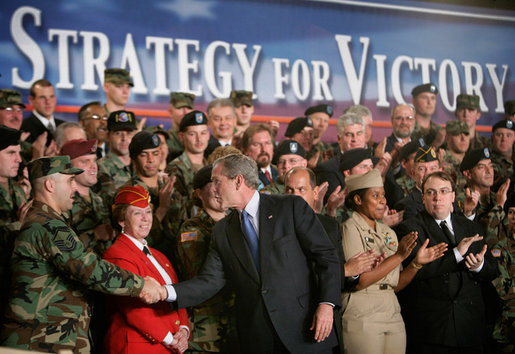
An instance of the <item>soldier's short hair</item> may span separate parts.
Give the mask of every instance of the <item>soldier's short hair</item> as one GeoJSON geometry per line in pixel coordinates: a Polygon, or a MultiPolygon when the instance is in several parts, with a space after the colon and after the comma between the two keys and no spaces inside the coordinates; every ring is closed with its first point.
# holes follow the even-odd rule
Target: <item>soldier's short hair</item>
{"type": "Polygon", "coordinates": [[[309,183],[312,189],[316,187],[316,178],[315,174],[311,168],[300,166],[296,166],[298,167],[294,167],[287,172],[284,179],[286,185],[286,183],[291,176],[292,175],[299,172],[304,171],[308,173],[309,179],[309,183]]]}
{"type": "Polygon", "coordinates": [[[244,133],[242,139],[242,147],[244,150],[248,150],[252,137],[257,133],[261,132],[266,131],[270,134],[271,140],[273,140],[273,134],[271,129],[267,124],[259,123],[261,124],[252,125],[247,128],[244,133]]]}
{"type": "Polygon", "coordinates": [[[337,121],[337,130],[338,134],[344,133],[343,132],[345,127],[351,125],[358,124],[362,125],[363,129],[364,132],[365,130],[365,125],[364,121],[360,115],[352,112],[348,112],[339,117],[337,121]]]}
{"type": "Polygon", "coordinates": [[[222,174],[231,179],[234,179],[238,174],[242,175],[248,187],[252,188],[257,190],[260,184],[260,181],[258,175],[258,168],[256,162],[251,158],[241,154],[231,154],[220,158],[215,161],[213,165],[213,170],[217,165],[222,164],[222,174]]]}

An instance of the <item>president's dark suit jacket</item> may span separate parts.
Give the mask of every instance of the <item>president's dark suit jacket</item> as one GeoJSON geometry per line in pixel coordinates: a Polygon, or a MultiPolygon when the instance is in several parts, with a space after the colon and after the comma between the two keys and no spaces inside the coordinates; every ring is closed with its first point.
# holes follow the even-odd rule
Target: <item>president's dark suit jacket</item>
{"type": "Polygon", "coordinates": [[[213,240],[203,268],[198,276],[188,281],[174,285],[177,295],[178,307],[189,307],[202,302],[214,295],[227,283],[232,286],[236,294],[237,317],[240,342],[247,353],[271,353],[274,331],[288,350],[295,353],[310,353],[326,350],[337,345],[336,337],[333,330],[330,337],[321,343],[315,344],[313,340],[313,332],[309,330],[316,307],[320,302],[329,302],[341,307],[340,274],[340,266],[336,251],[315,214],[302,198],[289,195],[260,195],[259,210],[259,248],[261,273],[257,272],[241,229],[238,212],[233,211],[213,227],[213,240]]]}
{"type": "MultiPolygon", "coordinates": [[[[415,347],[419,344],[432,344],[459,347],[481,345],[484,338],[485,325],[484,302],[481,289],[481,282],[488,282],[495,278],[497,273],[497,267],[489,251],[485,254],[485,260],[482,270],[478,273],[471,272],[465,266],[464,261],[458,264],[452,249],[462,238],[472,236],[478,233],[483,234],[479,225],[460,215],[452,214],[451,219],[456,240],[456,244],[452,244],[447,238],[435,220],[424,210],[415,217],[405,221],[399,226],[402,237],[413,230],[418,232],[417,246],[403,264],[407,267],[415,256],[420,246],[426,239],[430,238],[429,247],[445,241],[449,244],[449,249],[443,257],[423,266],[418,272],[413,281],[400,293],[407,292],[405,297],[409,299],[403,309],[409,343],[415,343],[415,347]]],[[[484,245],[484,241],[472,243],[468,252],[479,253],[484,245]]]]}
{"type": "MultiPolygon", "coordinates": [[[[46,128],[36,116],[32,113],[30,116],[24,119],[21,126],[21,130],[26,132],[30,132],[30,136],[26,140],[27,142],[32,143],[44,132],[48,132],[48,136],[47,141],[50,141],[50,137],[55,138],[51,132],[46,128]]],[[[64,120],[58,119],[54,117],[56,127],[65,122],[64,120]]]]}
{"type": "MultiPolygon", "coordinates": [[[[266,186],[270,184],[270,182],[267,178],[265,174],[259,169],[258,173],[258,177],[265,187],[266,186]]],[[[278,170],[275,168],[271,166],[270,168],[271,170],[271,177],[274,182],[275,182],[278,176],[278,170]]]]}

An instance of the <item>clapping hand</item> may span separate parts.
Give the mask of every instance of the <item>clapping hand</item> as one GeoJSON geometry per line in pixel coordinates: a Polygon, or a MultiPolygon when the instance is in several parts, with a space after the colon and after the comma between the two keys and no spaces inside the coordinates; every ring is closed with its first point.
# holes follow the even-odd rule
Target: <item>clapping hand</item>
{"type": "Polygon", "coordinates": [[[415,264],[421,265],[429,263],[443,256],[445,251],[447,251],[447,244],[443,242],[431,247],[427,248],[429,241],[427,238],[417,252],[415,260],[415,264]]]}
{"type": "Polygon", "coordinates": [[[344,266],[345,272],[346,277],[356,276],[368,271],[372,270],[376,261],[378,257],[375,257],[374,250],[370,250],[365,252],[360,252],[351,257],[349,260],[347,260],[344,266]]]}
{"type": "Polygon", "coordinates": [[[469,270],[474,270],[479,268],[483,262],[485,254],[487,250],[487,246],[486,243],[483,247],[481,252],[477,254],[470,253],[465,259],[465,264],[469,270]]]}
{"type": "Polygon", "coordinates": [[[477,241],[479,241],[483,239],[483,237],[478,234],[475,235],[470,237],[466,237],[462,239],[456,247],[458,251],[462,257],[467,253],[469,248],[471,244],[477,241]]]}
{"type": "Polygon", "coordinates": [[[416,245],[416,240],[418,237],[418,233],[416,232],[411,232],[402,238],[399,244],[396,254],[397,254],[401,256],[403,260],[407,258],[415,247],[416,245]]]}

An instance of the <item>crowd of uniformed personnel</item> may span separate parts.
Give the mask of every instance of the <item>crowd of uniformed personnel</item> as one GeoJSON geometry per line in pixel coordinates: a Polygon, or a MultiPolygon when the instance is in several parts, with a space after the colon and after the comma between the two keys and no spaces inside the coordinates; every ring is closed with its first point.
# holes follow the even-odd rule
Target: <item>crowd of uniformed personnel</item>
{"type": "MultiPolygon", "coordinates": [[[[89,102],[80,108],[76,122],[66,122],[55,118],[56,95],[51,83],[43,79],[32,84],[28,100],[33,108],[30,117],[23,118],[25,106],[20,92],[9,89],[0,90],[0,277],[4,285],[0,291],[0,300],[2,324],[0,338],[2,345],[41,351],[68,349],[78,352],[101,352],[107,319],[102,293],[141,297],[147,280],[102,260],[102,256],[113,242],[121,227],[113,221],[112,208],[117,190],[125,186],[142,186],[149,191],[153,217],[147,244],[163,253],[171,262],[180,279],[189,279],[199,273],[208,251],[213,225],[227,214],[219,205],[211,177],[211,164],[216,158],[233,153],[247,155],[257,163],[261,193],[278,194],[288,193],[302,196],[315,212],[340,224],[353,218],[353,205],[348,203],[347,177],[378,170],[384,183],[386,210],[378,222],[396,231],[400,240],[403,236],[404,224],[425,210],[423,186],[427,175],[443,170],[451,176],[455,190],[453,211],[477,223],[497,268],[495,279],[476,279],[483,289],[484,317],[481,345],[474,351],[478,353],[513,352],[515,343],[515,293],[514,289],[515,213],[514,174],[515,100],[505,102],[505,114],[492,127],[492,133],[479,133],[475,126],[481,115],[479,96],[464,94],[457,95],[455,118],[442,126],[433,121],[438,90],[433,83],[419,85],[412,90],[413,104],[397,104],[391,111],[392,134],[379,141],[374,141],[372,114],[368,108],[358,105],[347,108],[336,120],[337,142],[332,145],[323,139],[335,112],[329,103],[308,107],[303,115],[289,123],[282,141],[277,136],[279,124],[275,122],[253,124],[252,117],[254,111],[253,92],[233,90],[228,98],[218,98],[210,102],[205,113],[194,109],[194,94],[171,92],[170,99],[171,130],[145,126],[145,121],[126,109],[132,83],[129,73],[122,69],[106,69],[104,82],[107,103],[89,102]],[[312,182],[302,186],[292,186],[290,169],[308,168],[312,182]]],[[[188,309],[190,325],[189,352],[245,352],[245,343],[238,343],[234,312],[234,294],[228,286],[209,301],[188,309]]],[[[362,271],[350,275],[346,267],[345,293],[352,294],[362,271]]],[[[398,294],[403,311],[410,306],[409,285],[398,294]]],[[[435,342],[443,348],[466,347],[467,337],[452,343],[435,342]]],[[[391,251],[398,246],[392,238],[383,241],[391,251]]],[[[410,329],[407,321],[408,352],[418,352],[410,346],[410,329]]],[[[428,317],[426,321],[440,321],[444,327],[449,320],[428,317]]],[[[354,254],[346,254],[342,262],[349,262],[354,254]]],[[[344,337],[352,334],[343,324],[344,337]]],[[[346,232],[340,235],[345,245],[346,232]]],[[[423,265],[414,264],[415,272],[423,265]]]]}

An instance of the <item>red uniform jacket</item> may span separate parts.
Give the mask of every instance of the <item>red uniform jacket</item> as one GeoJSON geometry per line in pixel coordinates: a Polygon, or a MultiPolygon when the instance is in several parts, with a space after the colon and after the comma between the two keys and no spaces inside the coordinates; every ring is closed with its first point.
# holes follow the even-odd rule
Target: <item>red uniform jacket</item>
{"type": "MultiPolygon", "coordinates": [[[[138,298],[121,297],[111,296],[108,300],[107,306],[110,317],[110,325],[104,343],[106,353],[170,353],[161,343],[169,331],[173,334],[178,331],[180,325],[188,326],[187,314],[185,309],[173,310],[170,303],[162,301],[152,305],[148,305],[138,298]]],[[[151,276],[161,284],[166,284],[159,272],[146,255],[128,238],[121,233],[117,239],[104,255],[104,259],[138,275],[144,276],[151,276]]],[[[172,267],[170,262],[161,252],[149,247],[152,254],[160,264],[167,272],[174,283],[178,282],[176,274],[172,267]]]]}

